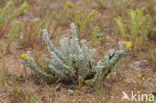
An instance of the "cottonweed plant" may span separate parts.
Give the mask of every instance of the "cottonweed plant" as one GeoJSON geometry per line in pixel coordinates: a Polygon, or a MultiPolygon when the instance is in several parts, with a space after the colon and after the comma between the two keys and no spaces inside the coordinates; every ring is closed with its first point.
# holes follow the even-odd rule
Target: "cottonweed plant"
{"type": "Polygon", "coordinates": [[[43,38],[48,47],[49,52],[51,57],[43,56],[45,61],[48,65],[48,67],[51,72],[46,72],[37,67],[37,65],[34,60],[30,54],[30,51],[26,54],[21,55],[21,63],[25,64],[25,65],[33,70],[33,71],[42,76],[50,79],[54,81],[58,80],[59,79],[67,79],[72,81],[73,83],[78,84],[78,81],[82,81],[80,82],[83,83],[87,80],[89,84],[96,84],[96,83],[103,74],[106,76],[110,73],[115,64],[126,54],[127,50],[129,50],[131,46],[131,42],[124,41],[124,43],[120,43],[119,41],[119,50],[110,49],[108,52],[102,60],[95,65],[95,60],[93,59],[95,51],[95,49],[90,49],[87,47],[87,43],[86,40],[81,40],[79,44],[76,32],[76,27],[73,23],[70,25],[71,27],[72,36],[69,41],[68,37],[61,40],[60,41],[60,50],[54,47],[48,36],[48,33],[46,29],[43,30],[43,38]],[[94,73],[97,73],[88,81],[87,77],[94,73]]]}
{"type": "Polygon", "coordinates": [[[115,21],[117,24],[119,28],[121,35],[122,38],[125,39],[131,40],[131,41],[135,43],[135,45],[137,45],[141,47],[142,50],[143,46],[146,42],[147,37],[146,35],[147,27],[149,20],[149,15],[147,15],[143,16],[143,9],[137,9],[136,11],[132,10],[130,10],[130,12],[128,14],[130,18],[130,30],[127,30],[124,28],[123,21],[122,17],[116,18],[115,21]],[[130,31],[131,32],[126,32],[126,31],[130,31]],[[130,35],[125,35],[128,34],[130,35]]]}
{"type": "Polygon", "coordinates": [[[9,2],[8,2],[6,6],[1,10],[0,15],[0,38],[4,35],[8,27],[11,23],[13,19],[14,19],[16,15],[20,13],[22,11],[28,8],[30,6],[25,2],[16,10],[12,13],[10,17],[6,20],[7,16],[6,18],[7,14],[7,13],[10,8],[13,4],[13,2],[11,1],[9,2]]]}
{"type": "Polygon", "coordinates": [[[111,73],[112,70],[115,65],[127,52],[127,51],[131,49],[131,46],[134,44],[130,41],[131,42],[125,41],[121,41],[123,42],[118,42],[119,50],[110,49],[106,54],[102,60],[98,62],[96,66],[95,67],[96,72],[95,76],[92,80],[86,81],[91,85],[95,85],[96,82],[102,80],[104,80],[107,76],[107,75],[111,73]]]}

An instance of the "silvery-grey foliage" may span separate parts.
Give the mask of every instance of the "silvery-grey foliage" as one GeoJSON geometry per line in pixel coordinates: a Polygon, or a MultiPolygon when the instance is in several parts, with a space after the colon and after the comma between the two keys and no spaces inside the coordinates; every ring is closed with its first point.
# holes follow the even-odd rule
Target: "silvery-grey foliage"
{"type": "Polygon", "coordinates": [[[99,61],[96,66],[95,69],[96,69],[96,73],[94,78],[92,79],[93,85],[97,80],[98,82],[98,79],[103,75],[104,77],[102,78],[104,78],[110,73],[112,69],[115,65],[121,58],[122,57],[126,54],[126,51],[124,46],[122,46],[121,42],[118,42],[119,50],[110,49],[107,54],[106,54],[102,60],[103,61],[99,61]]]}
{"type": "Polygon", "coordinates": [[[51,78],[55,80],[55,78],[68,78],[72,80],[78,80],[79,77],[83,79],[85,79],[91,72],[95,71],[96,72],[95,76],[90,80],[95,84],[102,75],[102,74],[106,72],[105,76],[107,76],[111,71],[115,64],[119,61],[121,57],[125,55],[126,53],[125,47],[122,46],[120,42],[118,43],[119,47],[119,50],[110,49],[108,52],[101,61],[98,62],[97,65],[94,65],[94,61],[93,57],[96,50],[94,49],[90,49],[87,47],[87,43],[86,40],[81,40],[79,45],[79,43],[76,32],[76,28],[74,24],[72,23],[70,26],[72,34],[72,37],[70,38],[65,38],[61,40],[60,41],[60,49],[55,48],[48,36],[48,33],[46,29],[43,30],[43,38],[48,47],[49,52],[51,57],[49,57],[49,58],[44,55],[44,59],[46,63],[47,63],[49,68],[54,74],[49,74],[39,69],[34,61],[34,60],[30,55],[28,52],[29,56],[28,60],[21,60],[22,63],[33,70],[37,73],[43,76],[51,78]]]}
{"type": "Polygon", "coordinates": [[[28,67],[30,68],[35,72],[40,75],[53,80],[55,79],[54,75],[47,74],[47,73],[38,68],[36,62],[35,64],[35,60],[31,57],[31,55],[30,51],[27,51],[28,57],[28,59],[26,60],[21,59],[20,62],[24,64],[28,67]]]}
{"type": "Polygon", "coordinates": [[[48,46],[48,47],[52,60],[46,57],[43,58],[48,62],[48,64],[49,68],[56,73],[56,74],[61,76],[62,77],[76,79],[80,76],[83,78],[85,78],[92,70],[93,57],[95,50],[96,49],[88,49],[87,44],[85,40],[80,40],[81,46],[79,45],[77,36],[76,32],[76,28],[74,24],[73,23],[69,26],[71,27],[72,36],[70,40],[67,39],[69,38],[65,38],[61,40],[60,41],[60,50],[56,49],[53,45],[49,39],[48,34],[46,29],[43,30],[43,38],[45,42],[48,46]],[[70,43],[68,42],[69,40],[70,42],[70,43]]]}

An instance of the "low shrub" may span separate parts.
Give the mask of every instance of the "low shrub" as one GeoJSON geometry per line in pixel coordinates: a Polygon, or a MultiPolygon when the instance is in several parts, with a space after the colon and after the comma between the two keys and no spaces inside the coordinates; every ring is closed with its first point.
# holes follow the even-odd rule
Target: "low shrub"
{"type": "Polygon", "coordinates": [[[81,40],[79,44],[76,32],[76,28],[74,24],[73,23],[70,25],[71,27],[72,36],[70,40],[67,38],[60,40],[60,50],[54,47],[48,36],[48,33],[46,29],[43,30],[43,38],[48,47],[50,53],[50,57],[48,57],[44,56],[45,63],[48,65],[47,67],[50,72],[46,72],[43,70],[37,67],[37,65],[32,57],[30,53],[30,51],[26,54],[21,55],[21,62],[38,74],[44,77],[52,80],[55,81],[59,79],[67,79],[72,81],[73,83],[78,84],[78,81],[81,81],[83,83],[87,80],[88,83],[92,85],[96,84],[97,81],[101,79],[98,78],[103,78],[107,76],[111,71],[117,62],[125,55],[132,45],[132,43],[130,42],[125,41],[121,42],[118,43],[119,47],[119,50],[110,49],[103,59],[96,64],[94,59],[93,59],[95,51],[95,49],[88,49],[86,40],[81,40]],[[93,74],[92,78],[87,78],[92,75],[93,74]],[[69,41],[70,43],[67,42],[69,41]]]}

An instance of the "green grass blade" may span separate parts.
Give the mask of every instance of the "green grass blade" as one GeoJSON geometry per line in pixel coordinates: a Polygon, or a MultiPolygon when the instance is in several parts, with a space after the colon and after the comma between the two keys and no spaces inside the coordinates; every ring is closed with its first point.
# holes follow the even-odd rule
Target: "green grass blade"
{"type": "Polygon", "coordinates": [[[66,6],[61,13],[58,18],[56,25],[59,25],[61,21],[62,18],[67,11],[70,6],[71,8],[71,4],[72,3],[68,2],[67,1],[66,6]]]}
{"type": "Polygon", "coordinates": [[[147,15],[145,16],[145,20],[143,24],[142,33],[141,32],[142,36],[142,43],[145,39],[145,35],[146,37],[145,33],[146,34],[147,25],[149,21],[149,17],[151,16],[147,15]]]}
{"type": "Polygon", "coordinates": [[[94,28],[93,34],[94,32],[93,39],[93,43],[96,44],[98,32],[99,32],[99,28],[100,27],[96,26],[94,28]]]}
{"type": "Polygon", "coordinates": [[[37,96],[38,95],[34,94],[30,101],[30,103],[35,103],[37,96]]]}
{"type": "Polygon", "coordinates": [[[4,10],[0,9],[0,16],[1,18],[1,14],[3,11],[4,10]]]}
{"type": "Polygon", "coordinates": [[[75,16],[74,19],[74,24],[77,25],[79,19],[80,13],[80,11],[77,11],[75,16]]]}
{"type": "Polygon", "coordinates": [[[50,28],[55,17],[56,13],[56,11],[54,11],[51,16],[50,19],[48,26],[48,33],[50,30],[50,28]]]}
{"type": "Polygon", "coordinates": [[[28,7],[29,9],[29,5],[25,2],[16,10],[15,10],[9,19],[9,24],[12,20],[17,14],[23,10],[27,9],[28,7]]]}
{"type": "Polygon", "coordinates": [[[0,26],[2,26],[5,20],[5,18],[9,8],[13,5],[13,2],[11,1],[9,1],[6,6],[5,6],[3,10],[1,10],[0,22],[0,26]]]}
{"type": "Polygon", "coordinates": [[[55,39],[54,43],[55,45],[58,44],[63,34],[62,31],[61,31],[58,36],[56,41],[56,36],[55,39]]]}
{"type": "Polygon", "coordinates": [[[13,40],[16,36],[19,31],[19,25],[18,27],[19,23],[20,22],[15,22],[11,29],[10,35],[8,43],[10,45],[11,44],[13,40]]]}
{"type": "Polygon", "coordinates": [[[111,5],[113,9],[114,9],[114,8],[116,1],[117,0],[111,0],[111,5]]]}
{"type": "Polygon", "coordinates": [[[70,2],[67,2],[65,7],[61,13],[60,14],[57,20],[56,24],[52,33],[50,37],[50,39],[54,37],[53,36],[55,35],[55,32],[63,17],[66,12],[67,12],[68,8],[72,6],[70,2]]]}
{"type": "Polygon", "coordinates": [[[86,26],[91,18],[94,16],[95,16],[99,13],[97,11],[93,10],[92,10],[90,14],[84,19],[82,21],[80,25],[80,28],[82,28],[86,26]]]}
{"type": "Polygon", "coordinates": [[[123,26],[122,19],[121,17],[117,18],[116,17],[115,21],[119,27],[119,29],[121,33],[122,37],[126,38],[124,37],[127,37],[125,35],[125,31],[123,26]]]}
{"type": "Polygon", "coordinates": [[[47,12],[42,22],[40,23],[35,32],[36,34],[41,30],[39,29],[43,29],[44,28],[49,16],[49,12],[47,12]]]}
{"type": "Polygon", "coordinates": [[[134,33],[136,37],[138,34],[139,29],[142,23],[140,19],[143,13],[143,9],[139,9],[141,10],[137,9],[136,12],[136,16],[137,14],[136,19],[136,25],[135,32],[134,33]]]}
{"type": "Polygon", "coordinates": [[[80,28],[82,28],[87,17],[88,16],[84,16],[81,21],[80,26],[80,28]]]}
{"type": "Polygon", "coordinates": [[[131,39],[134,39],[135,35],[134,31],[135,33],[135,24],[136,12],[132,10],[130,10],[129,15],[131,19],[130,23],[131,25],[131,39]]]}

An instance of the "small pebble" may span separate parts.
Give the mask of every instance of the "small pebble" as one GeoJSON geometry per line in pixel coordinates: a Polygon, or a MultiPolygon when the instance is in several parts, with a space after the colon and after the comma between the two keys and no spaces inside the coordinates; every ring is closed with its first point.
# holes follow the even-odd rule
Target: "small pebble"
{"type": "Polygon", "coordinates": [[[141,64],[140,61],[138,61],[134,62],[135,67],[136,66],[139,66],[141,64]]]}
{"type": "Polygon", "coordinates": [[[150,81],[153,79],[151,78],[146,79],[149,81],[150,81]]]}
{"type": "Polygon", "coordinates": [[[108,46],[111,44],[109,43],[108,42],[103,45],[108,46]]]}
{"type": "Polygon", "coordinates": [[[73,90],[69,89],[68,88],[68,92],[70,95],[74,95],[75,93],[73,90]]]}
{"type": "Polygon", "coordinates": [[[60,91],[61,89],[60,85],[59,87],[58,85],[55,89],[57,90],[55,91],[60,91]]]}

